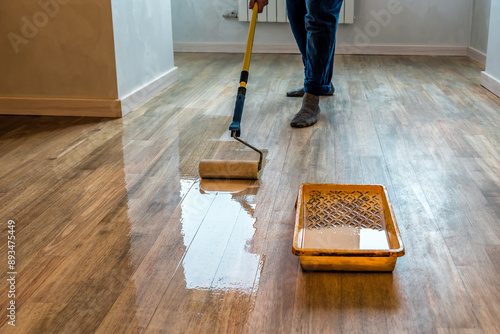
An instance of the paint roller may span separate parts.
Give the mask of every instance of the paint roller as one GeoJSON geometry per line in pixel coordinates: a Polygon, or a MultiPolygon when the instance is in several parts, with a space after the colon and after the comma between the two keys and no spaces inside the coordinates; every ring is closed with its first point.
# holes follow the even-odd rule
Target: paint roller
{"type": "Polygon", "coordinates": [[[262,168],[263,154],[261,151],[239,138],[241,131],[241,122],[246,92],[246,85],[248,81],[250,61],[252,50],[258,11],[258,5],[256,1],[253,8],[243,66],[240,78],[240,84],[237,95],[232,123],[229,128],[232,137],[236,140],[258,153],[259,153],[259,161],[235,160],[202,160],[199,165],[199,174],[201,178],[208,179],[258,179],[259,172],[262,168]]]}

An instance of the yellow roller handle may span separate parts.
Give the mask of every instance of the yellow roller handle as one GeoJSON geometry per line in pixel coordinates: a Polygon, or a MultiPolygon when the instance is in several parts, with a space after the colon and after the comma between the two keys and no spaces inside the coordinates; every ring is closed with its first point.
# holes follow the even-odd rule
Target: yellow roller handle
{"type": "MultiPolygon", "coordinates": [[[[246,92],[246,85],[248,81],[249,75],[249,71],[250,61],[252,50],[255,32],[258,10],[258,4],[259,3],[255,2],[253,8],[252,16],[250,24],[245,55],[243,64],[243,68],[241,72],[240,79],[240,85],[238,89],[238,94],[236,100],[233,118],[233,120],[229,128],[232,134],[235,138],[240,136],[241,128],[241,121],[243,110],[246,92]]],[[[245,143],[245,145],[250,146],[245,143]]]]}
{"type": "MultiPolygon", "coordinates": [[[[244,71],[248,72],[249,70],[251,56],[253,45],[254,38],[255,34],[255,30],[258,12],[258,4],[259,3],[255,2],[252,13],[248,35],[247,42],[246,50],[243,64],[243,68],[242,71],[244,71]]],[[[242,81],[240,83],[240,87],[244,87],[246,86],[246,82],[242,81]]]]}

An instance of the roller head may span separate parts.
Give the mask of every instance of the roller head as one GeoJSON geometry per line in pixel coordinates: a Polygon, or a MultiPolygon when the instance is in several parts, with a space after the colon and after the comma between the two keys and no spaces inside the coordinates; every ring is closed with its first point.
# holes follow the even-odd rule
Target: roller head
{"type": "Polygon", "coordinates": [[[259,171],[257,161],[223,160],[202,160],[199,165],[199,173],[201,178],[216,179],[241,179],[254,180],[258,179],[259,171]]]}

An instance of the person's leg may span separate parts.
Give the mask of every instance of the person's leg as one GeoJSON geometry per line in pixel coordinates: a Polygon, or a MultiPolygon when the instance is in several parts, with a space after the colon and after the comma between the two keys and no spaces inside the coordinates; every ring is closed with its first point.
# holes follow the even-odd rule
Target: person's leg
{"type": "Polygon", "coordinates": [[[307,32],[306,45],[306,49],[304,58],[305,68],[305,75],[304,88],[305,92],[315,95],[327,95],[331,90],[331,83],[333,72],[334,56],[338,19],[343,0],[306,0],[306,5],[307,13],[305,17],[305,28],[307,32]]]}
{"type": "Polygon", "coordinates": [[[305,61],[307,41],[307,32],[305,26],[305,17],[307,13],[306,6],[306,0],[286,0],[287,9],[287,13],[289,20],[291,29],[302,57],[303,62],[305,66],[305,61]]]}
{"type": "Polygon", "coordinates": [[[338,18],[343,0],[306,0],[306,7],[307,13],[305,17],[306,41],[306,49],[303,55],[305,77],[304,82],[304,94],[302,106],[298,113],[294,117],[290,123],[292,127],[307,127],[315,124],[319,118],[320,113],[319,100],[319,95],[327,95],[334,90],[331,81],[333,74],[333,67],[335,47],[336,32],[338,23],[338,18]]]}
{"type": "MultiPolygon", "coordinates": [[[[323,55],[330,54],[329,60],[322,62],[327,64],[326,68],[330,78],[332,77],[335,45],[335,39],[339,13],[343,0],[331,0],[327,1],[317,0],[287,0],[287,11],[292,31],[301,54],[305,68],[306,82],[307,82],[307,74],[314,74],[314,71],[307,71],[308,66],[312,67],[307,59],[315,55],[315,51],[319,52],[323,55]],[[323,45],[321,42],[320,48],[314,47],[317,40],[327,42],[323,45]],[[331,37],[333,34],[333,41],[331,37]]],[[[304,88],[299,88],[286,93],[288,97],[302,97],[304,94],[304,88]]],[[[334,86],[330,83],[331,89],[323,89],[321,95],[333,95],[334,91],[334,86]]],[[[309,81],[317,79],[317,75],[312,77],[309,81]]]]}

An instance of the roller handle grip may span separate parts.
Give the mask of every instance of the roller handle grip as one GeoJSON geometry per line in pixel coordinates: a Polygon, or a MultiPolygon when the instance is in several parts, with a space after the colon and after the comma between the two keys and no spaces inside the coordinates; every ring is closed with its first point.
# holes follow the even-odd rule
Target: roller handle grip
{"type": "Polygon", "coordinates": [[[230,129],[232,135],[234,133],[236,137],[239,137],[241,132],[241,122],[244,105],[245,99],[246,89],[242,87],[241,86],[238,90],[238,94],[236,98],[235,108],[234,111],[233,120],[229,128],[230,129]]]}

